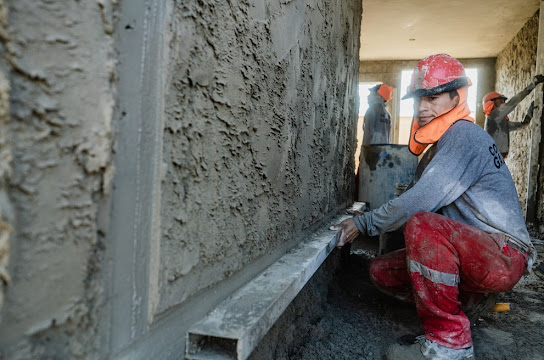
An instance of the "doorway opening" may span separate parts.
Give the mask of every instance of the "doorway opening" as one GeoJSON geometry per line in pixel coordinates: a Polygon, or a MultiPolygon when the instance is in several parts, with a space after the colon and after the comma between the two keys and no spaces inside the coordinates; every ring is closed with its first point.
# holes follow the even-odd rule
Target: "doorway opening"
{"type": "Polygon", "coordinates": [[[357,145],[355,153],[355,174],[358,171],[360,154],[363,137],[363,131],[364,115],[368,108],[368,101],[369,89],[378,84],[382,84],[382,82],[361,82],[358,87],[359,105],[358,117],[357,128],[357,145]]]}

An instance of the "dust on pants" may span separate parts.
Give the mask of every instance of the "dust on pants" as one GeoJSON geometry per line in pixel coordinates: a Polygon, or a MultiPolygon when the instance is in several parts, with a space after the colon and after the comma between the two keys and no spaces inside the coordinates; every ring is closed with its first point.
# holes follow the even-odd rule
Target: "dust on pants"
{"type": "Polygon", "coordinates": [[[526,266],[525,255],[505,244],[503,235],[485,232],[473,226],[434,213],[422,212],[414,215],[407,221],[404,231],[406,248],[375,258],[370,265],[370,276],[377,288],[386,293],[409,302],[415,302],[418,315],[428,339],[442,345],[456,349],[466,348],[472,345],[469,319],[462,311],[460,298],[472,293],[493,293],[511,290],[524,273],[526,266]]]}

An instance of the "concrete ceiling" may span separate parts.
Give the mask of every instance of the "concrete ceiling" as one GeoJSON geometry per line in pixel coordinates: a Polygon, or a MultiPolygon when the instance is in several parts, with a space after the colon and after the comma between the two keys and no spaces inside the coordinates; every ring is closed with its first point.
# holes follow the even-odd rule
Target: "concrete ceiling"
{"type": "Polygon", "coordinates": [[[363,0],[363,10],[360,57],[361,61],[370,60],[399,60],[420,59],[433,53],[447,53],[458,58],[470,58],[495,57],[512,39],[540,7],[540,0],[367,0],[363,0]]]}

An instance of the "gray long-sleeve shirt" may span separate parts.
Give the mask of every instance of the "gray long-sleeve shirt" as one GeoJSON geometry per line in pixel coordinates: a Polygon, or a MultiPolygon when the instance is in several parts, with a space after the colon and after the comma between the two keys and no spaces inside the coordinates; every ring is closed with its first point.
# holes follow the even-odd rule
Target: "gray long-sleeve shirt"
{"type": "Polygon", "coordinates": [[[509,132],[520,128],[529,124],[526,122],[512,122],[506,119],[507,115],[514,110],[517,105],[534,89],[535,85],[531,83],[523,90],[517,94],[501,106],[494,109],[485,119],[484,129],[490,134],[502,154],[507,154],[509,151],[509,132]]]}
{"type": "Polygon", "coordinates": [[[418,212],[438,212],[445,216],[477,227],[487,232],[502,233],[508,236],[512,242],[528,252],[528,264],[529,270],[536,256],[536,252],[531,242],[521,210],[515,186],[509,171],[492,138],[476,124],[468,121],[460,120],[453,124],[425,155],[420,163],[413,186],[398,197],[390,201],[379,208],[354,218],[355,224],[361,233],[374,236],[399,228],[413,215],[418,212]]]}

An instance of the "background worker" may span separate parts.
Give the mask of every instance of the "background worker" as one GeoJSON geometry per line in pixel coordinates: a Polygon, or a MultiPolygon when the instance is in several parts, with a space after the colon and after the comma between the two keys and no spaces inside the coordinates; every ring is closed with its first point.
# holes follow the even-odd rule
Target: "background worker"
{"type": "Polygon", "coordinates": [[[404,226],[405,248],[374,258],[369,266],[370,277],[377,288],[386,293],[415,304],[418,316],[426,335],[410,346],[393,345],[386,354],[389,360],[453,359],[473,359],[473,346],[469,320],[461,308],[465,294],[503,292],[512,289],[526,270],[532,267],[536,254],[527,231],[513,180],[492,138],[469,117],[470,111],[467,104],[468,87],[470,83],[460,62],[445,53],[422,58],[415,69],[405,98],[414,98],[414,114],[408,148],[415,155],[420,155],[430,145],[419,164],[413,185],[397,198],[372,211],[361,213],[330,228],[340,231],[338,247],[351,242],[360,234],[375,236],[404,226]]]}
{"type": "MultiPolygon", "coordinates": [[[[392,98],[392,92],[394,88],[383,84],[379,84],[369,89],[369,95],[367,96],[368,108],[364,115],[363,130],[363,137],[362,146],[382,144],[391,144],[391,116],[386,107],[386,103],[392,98]]],[[[355,177],[355,198],[359,199],[359,188],[360,166],[357,170],[355,177]]],[[[361,154],[365,154],[362,148],[361,149],[361,154]]]]}
{"type": "Polygon", "coordinates": [[[484,128],[491,136],[494,140],[500,152],[505,159],[508,154],[509,150],[509,132],[515,130],[519,129],[529,124],[532,118],[534,109],[534,102],[532,102],[522,122],[511,122],[507,115],[514,110],[517,105],[540,83],[544,82],[544,75],[537,75],[527,87],[506,102],[507,97],[497,92],[491,92],[485,95],[482,101],[483,111],[486,116],[485,121],[484,128]]]}
{"type": "Polygon", "coordinates": [[[384,84],[380,84],[369,89],[369,94],[367,97],[369,107],[365,113],[363,127],[363,140],[362,145],[387,144],[391,143],[391,116],[386,107],[386,102],[391,101],[393,88],[384,84]]]}

